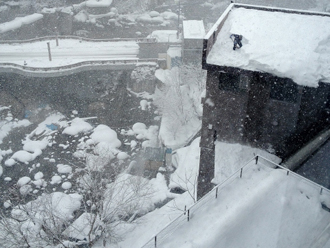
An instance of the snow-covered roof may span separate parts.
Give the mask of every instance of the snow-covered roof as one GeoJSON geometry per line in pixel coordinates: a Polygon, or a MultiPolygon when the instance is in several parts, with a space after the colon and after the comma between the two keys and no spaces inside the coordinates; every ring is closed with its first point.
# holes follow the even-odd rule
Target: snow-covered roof
{"type": "Polygon", "coordinates": [[[89,7],[108,7],[112,4],[112,0],[89,0],[87,1],[86,2],[86,6],[89,7]]]}
{"type": "Polygon", "coordinates": [[[217,36],[216,41],[208,55],[207,60],[207,64],[223,66],[236,67],[248,70],[266,72],[282,77],[290,78],[299,85],[317,87],[320,81],[330,83],[330,28],[330,14],[326,13],[299,11],[285,9],[271,8],[256,6],[231,4],[218,21],[205,37],[207,39],[217,32],[217,28],[222,27],[217,36]],[[239,34],[243,36],[242,44],[242,48],[237,50],[233,50],[233,42],[230,38],[230,34],[239,34]],[[224,26],[219,25],[222,21],[224,26]]]}
{"type": "Polygon", "coordinates": [[[201,20],[186,20],[188,21],[183,21],[183,35],[185,39],[203,39],[205,35],[205,31],[203,21],[201,20]]]}

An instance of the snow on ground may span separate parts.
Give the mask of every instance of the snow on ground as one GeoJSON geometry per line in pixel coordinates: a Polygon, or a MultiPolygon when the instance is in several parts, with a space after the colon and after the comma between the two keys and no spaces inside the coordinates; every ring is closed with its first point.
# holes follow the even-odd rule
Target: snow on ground
{"type": "MultiPolygon", "coordinates": [[[[329,201],[325,201],[330,195],[329,191],[320,196],[320,188],[313,185],[295,176],[288,176],[285,170],[271,168],[259,165],[255,165],[253,161],[249,170],[244,171],[242,178],[236,177],[233,182],[227,185],[217,193],[219,198],[215,199],[215,191],[213,197],[208,197],[205,203],[191,209],[189,222],[183,221],[170,227],[170,234],[164,237],[167,233],[160,234],[157,238],[158,242],[157,247],[226,247],[230,248],[261,247],[326,247],[330,243],[329,234],[330,213],[320,205],[325,204],[329,207],[329,201]]],[[[153,247],[154,243],[152,242],[146,247],[153,247]]]]}
{"type": "Polygon", "coordinates": [[[200,138],[196,138],[190,146],[178,149],[172,158],[172,162],[176,170],[171,174],[169,186],[170,188],[174,188],[178,187],[189,192],[192,197],[195,198],[199,168],[200,148],[199,146],[200,138]]]}
{"type": "MultiPolygon", "coordinates": [[[[226,66],[238,67],[244,69],[271,73],[280,77],[290,78],[298,84],[306,86],[317,87],[319,81],[330,83],[330,62],[329,58],[330,54],[329,46],[330,42],[330,32],[327,28],[330,24],[330,16],[305,15],[299,14],[285,13],[277,11],[265,11],[243,8],[232,8],[225,22],[218,35],[215,43],[207,58],[207,63],[226,66]],[[243,35],[242,48],[237,50],[233,50],[233,41],[228,37],[232,34],[239,34],[243,35]]],[[[206,37],[210,36],[214,30],[212,28],[206,37]]]]}
{"type": "Polygon", "coordinates": [[[257,155],[260,155],[277,164],[281,162],[280,158],[263,150],[242,145],[236,143],[234,144],[227,143],[216,141],[215,146],[215,178],[213,179],[213,183],[218,184],[222,182],[232,175],[246,163],[252,159],[257,155]]]}
{"type": "MultiPolygon", "coordinates": [[[[32,123],[30,121],[26,119],[22,120],[13,119],[11,114],[9,113],[7,117],[3,120],[4,119],[0,119],[0,144],[2,144],[3,140],[9,133],[11,131],[16,128],[21,127],[28,126],[32,123]]],[[[0,106],[0,114],[2,109],[3,111],[5,108],[0,106]]],[[[1,155],[0,153],[0,157],[1,159],[1,155]]]]}
{"type": "MultiPolygon", "coordinates": [[[[115,231],[122,239],[120,242],[107,244],[107,247],[112,248],[138,247],[142,247],[145,243],[161,230],[169,223],[180,215],[184,210],[185,206],[190,206],[193,202],[192,198],[190,197],[188,193],[183,193],[185,194],[175,196],[177,197],[165,205],[161,208],[158,208],[151,212],[139,218],[131,223],[122,223],[116,227],[115,231]]],[[[99,248],[103,247],[102,242],[98,241],[93,247],[95,248],[99,248]]]]}

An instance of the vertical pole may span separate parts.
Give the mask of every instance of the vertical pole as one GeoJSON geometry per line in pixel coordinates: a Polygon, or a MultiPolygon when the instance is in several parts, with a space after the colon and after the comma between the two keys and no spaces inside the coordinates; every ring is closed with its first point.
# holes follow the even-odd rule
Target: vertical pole
{"type": "Polygon", "coordinates": [[[49,57],[49,61],[52,61],[51,54],[50,46],[50,42],[47,42],[48,52],[49,57]]]}
{"type": "Polygon", "coordinates": [[[256,156],[256,164],[258,164],[258,156],[256,156]]]}
{"type": "Polygon", "coordinates": [[[191,220],[190,219],[190,210],[188,208],[187,215],[187,221],[191,220]]]}
{"type": "Polygon", "coordinates": [[[287,175],[289,175],[289,169],[287,172],[287,175]]]}
{"type": "Polygon", "coordinates": [[[157,247],[157,236],[155,236],[154,239],[155,248],[157,247]]]}
{"type": "Polygon", "coordinates": [[[218,196],[218,186],[216,189],[216,199],[218,196]]]}
{"type": "Polygon", "coordinates": [[[241,168],[240,173],[240,178],[242,178],[242,174],[243,168],[241,168]]]}
{"type": "Polygon", "coordinates": [[[178,17],[178,26],[177,35],[177,39],[179,39],[180,27],[180,14],[181,10],[179,9],[181,9],[181,5],[180,0],[179,0],[179,4],[178,17]]]}
{"type": "Polygon", "coordinates": [[[59,46],[58,35],[57,27],[55,27],[56,37],[56,46],[59,46]]]}
{"type": "Polygon", "coordinates": [[[322,196],[323,188],[321,188],[320,192],[320,196],[321,194],[322,196]]]}

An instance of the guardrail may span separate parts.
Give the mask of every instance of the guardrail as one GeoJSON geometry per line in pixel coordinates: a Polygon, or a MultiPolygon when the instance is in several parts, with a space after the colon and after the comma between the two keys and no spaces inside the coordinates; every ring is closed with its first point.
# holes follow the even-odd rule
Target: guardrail
{"type": "Polygon", "coordinates": [[[34,67],[24,66],[13,63],[0,63],[0,67],[8,67],[18,69],[23,71],[32,72],[54,72],[62,70],[68,70],[73,69],[84,66],[93,65],[91,66],[106,65],[122,65],[129,64],[146,63],[151,62],[158,63],[163,60],[161,59],[154,58],[146,59],[141,59],[135,58],[137,59],[126,59],[118,60],[120,59],[112,60],[107,60],[89,61],[85,61],[72,64],[63,66],[47,67],[34,67]]]}
{"type": "Polygon", "coordinates": [[[25,40],[2,40],[1,39],[0,44],[9,44],[26,43],[30,43],[38,41],[54,40],[59,39],[74,39],[82,41],[97,42],[114,42],[131,41],[139,43],[155,43],[157,42],[156,38],[120,38],[100,39],[94,39],[77,36],[73,36],[69,35],[67,36],[48,36],[36,38],[25,40]]]}
{"type": "Polygon", "coordinates": [[[276,169],[282,169],[286,171],[287,176],[292,176],[308,184],[312,187],[319,191],[319,194],[327,194],[330,198],[330,190],[311,181],[293,172],[288,169],[269,160],[261,156],[257,155],[238,170],[231,176],[221,183],[216,186],[208,193],[197,202],[193,205],[187,209],[175,219],[167,225],[153,237],[144,245],[140,248],[152,248],[161,247],[162,243],[169,237],[176,232],[177,229],[180,228],[183,223],[191,220],[195,214],[198,214],[196,210],[197,210],[204,205],[210,201],[211,199],[218,198],[219,191],[221,190],[238,178],[242,178],[247,170],[252,169],[252,165],[261,164],[261,165],[276,169]]]}

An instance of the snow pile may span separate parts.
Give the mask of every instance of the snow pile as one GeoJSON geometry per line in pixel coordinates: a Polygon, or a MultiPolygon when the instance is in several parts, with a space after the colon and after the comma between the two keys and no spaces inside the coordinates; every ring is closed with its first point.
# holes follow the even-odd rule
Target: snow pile
{"type": "Polygon", "coordinates": [[[151,102],[147,102],[149,101],[143,99],[143,100],[140,101],[140,104],[141,110],[145,110],[144,111],[151,107],[151,102]]]}
{"type": "Polygon", "coordinates": [[[65,190],[67,190],[71,188],[72,186],[71,182],[65,182],[60,186],[65,190]]]}
{"type": "Polygon", "coordinates": [[[61,176],[57,175],[56,175],[52,177],[51,180],[50,184],[57,184],[61,183],[62,179],[61,176]]]}
{"type": "Polygon", "coordinates": [[[0,24],[0,33],[3,33],[20,28],[23,25],[27,25],[37,21],[43,18],[43,15],[41,14],[36,13],[23,17],[17,17],[13,20],[9,22],[3,23],[0,24]]]}
{"type": "Polygon", "coordinates": [[[142,140],[146,140],[142,142],[142,147],[144,147],[157,146],[157,142],[158,126],[150,126],[148,129],[144,123],[135,123],[132,127],[133,132],[137,139],[142,140]]]}
{"type": "MultiPolygon", "coordinates": [[[[138,122],[132,126],[132,129],[126,130],[122,129],[121,132],[122,135],[133,136],[138,140],[142,142],[142,144],[141,144],[143,148],[148,147],[157,147],[158,145],[158,138],[157,140],[158,135],[158,131],[159,127],[155,125],[148,126],[150,127],[148,128],[144,123],[138,122]]],[[[125,143],[126,145],[130,145],[133,150],[138,144],[139,143],[135,140],[131,140],[130,143],[125,143]]]]}
{"type": "MultiPolygon", "coordinates": [[[[224,66],[238,67],[244,69],[271,73],[279,77],[290,78],[298,84],[313,87],[317,87],[319,81],[330,83],[330,62],[329,58],[330,54],[329,46],[330,38],[330,33],[329,29],[319,27],[328,27],[330,24],[330,16],[307,15],[301,14],[286,13],[278,11],[265,11],[243,8],[233,8],[230,12],[226,21],[218,34],[217,39],[207,59],[207,63],[224,66]],[[233,51],[233,41],[228,37],[232,34],[239,34],[243,35],[242,48],[238,50],[233,51]]],[[[207,36],[208,38],[214,30],[212,29],[207,36]]]]}
{"type": "Polygon", "coordinates": [[[102,143],[100,142],[105,142],[109,143],[112,147],[117,148],[121,146],[121,143],[119,139],[118,141],[117,134],[117,133],[109,127],[105,125],[101,124],[102,125],[99,125],[94,129],[92,135],[91,133],[90,137],[95,144],[102,143]]]}
{"type": "Polygon", "coordinates": [[[118,149],[122,144],[120,140],[118,139],[116,131],[115,131],[106,125],[100,124],[92,130],[92,133],[88,136],[81,138],[76,151],[73,155],[78,158],[86,158],[86,164],[89,170],[96,171],[101,170],[106,165],[113,159],[117,156],[118,159],[121,160],[128,158],[128,154],[122,152],[118,149]],[[90,152],[91,149],[94,152],[90,152]]]}
{"type": "Polygon", "coordinates": [[[30,178],[26,176],[21,178],[20,178],[17,183],[18,186],[21,187],[27,184],[31,181],[31,178],[30,178]]]}
{"type": "Polygon", "coordinates": [[[77,135],[79,133],[83,132],[87,132],[91,130],[92,130],[93,127],[88,123],[82,119],[80,118],[76,118],[72,120],[70,126],[65,128],[62,133],[65,134],[67,134],[73,136],[77,135]]]}
{"type": "Polygon", "coordinates": [[[28,164],[28,163],[32,161],[37,157],[42,154],[42,151],[39,149],[37,149],[32,153],[22,150],[16,152],[11,156],[11,160],[12,159],[19,162],[28,164]]]}
{"type": "Polygon", "coordinates": [[[172,163],[176,168],[175,172],[171,175],[170,179],[169,188],[176,188],[178,187],[189,192],[190,195],[195,199],[196,188],[199,169],[200,148],[199,146],[200,138],[196,138],[190,146],[178,149],[172,158],[172,163]]]}
{"type": "Polygon", "coordinates": [[[72,172],[72,167],[68,165],[62,164],[58,164],[57,167],[58,173],[65,174],[73,173],[72,172]]]}
{"type": "Polygon", "coordinates": [[[49,143],[47,138],[45,138],[41,140],[30,140],[28,139],[22,142],[24,144],[23,146],[23,150],[30,152],[35,152],[37,150],[43,150],[48,146],[48,142],[49,143]]]}

